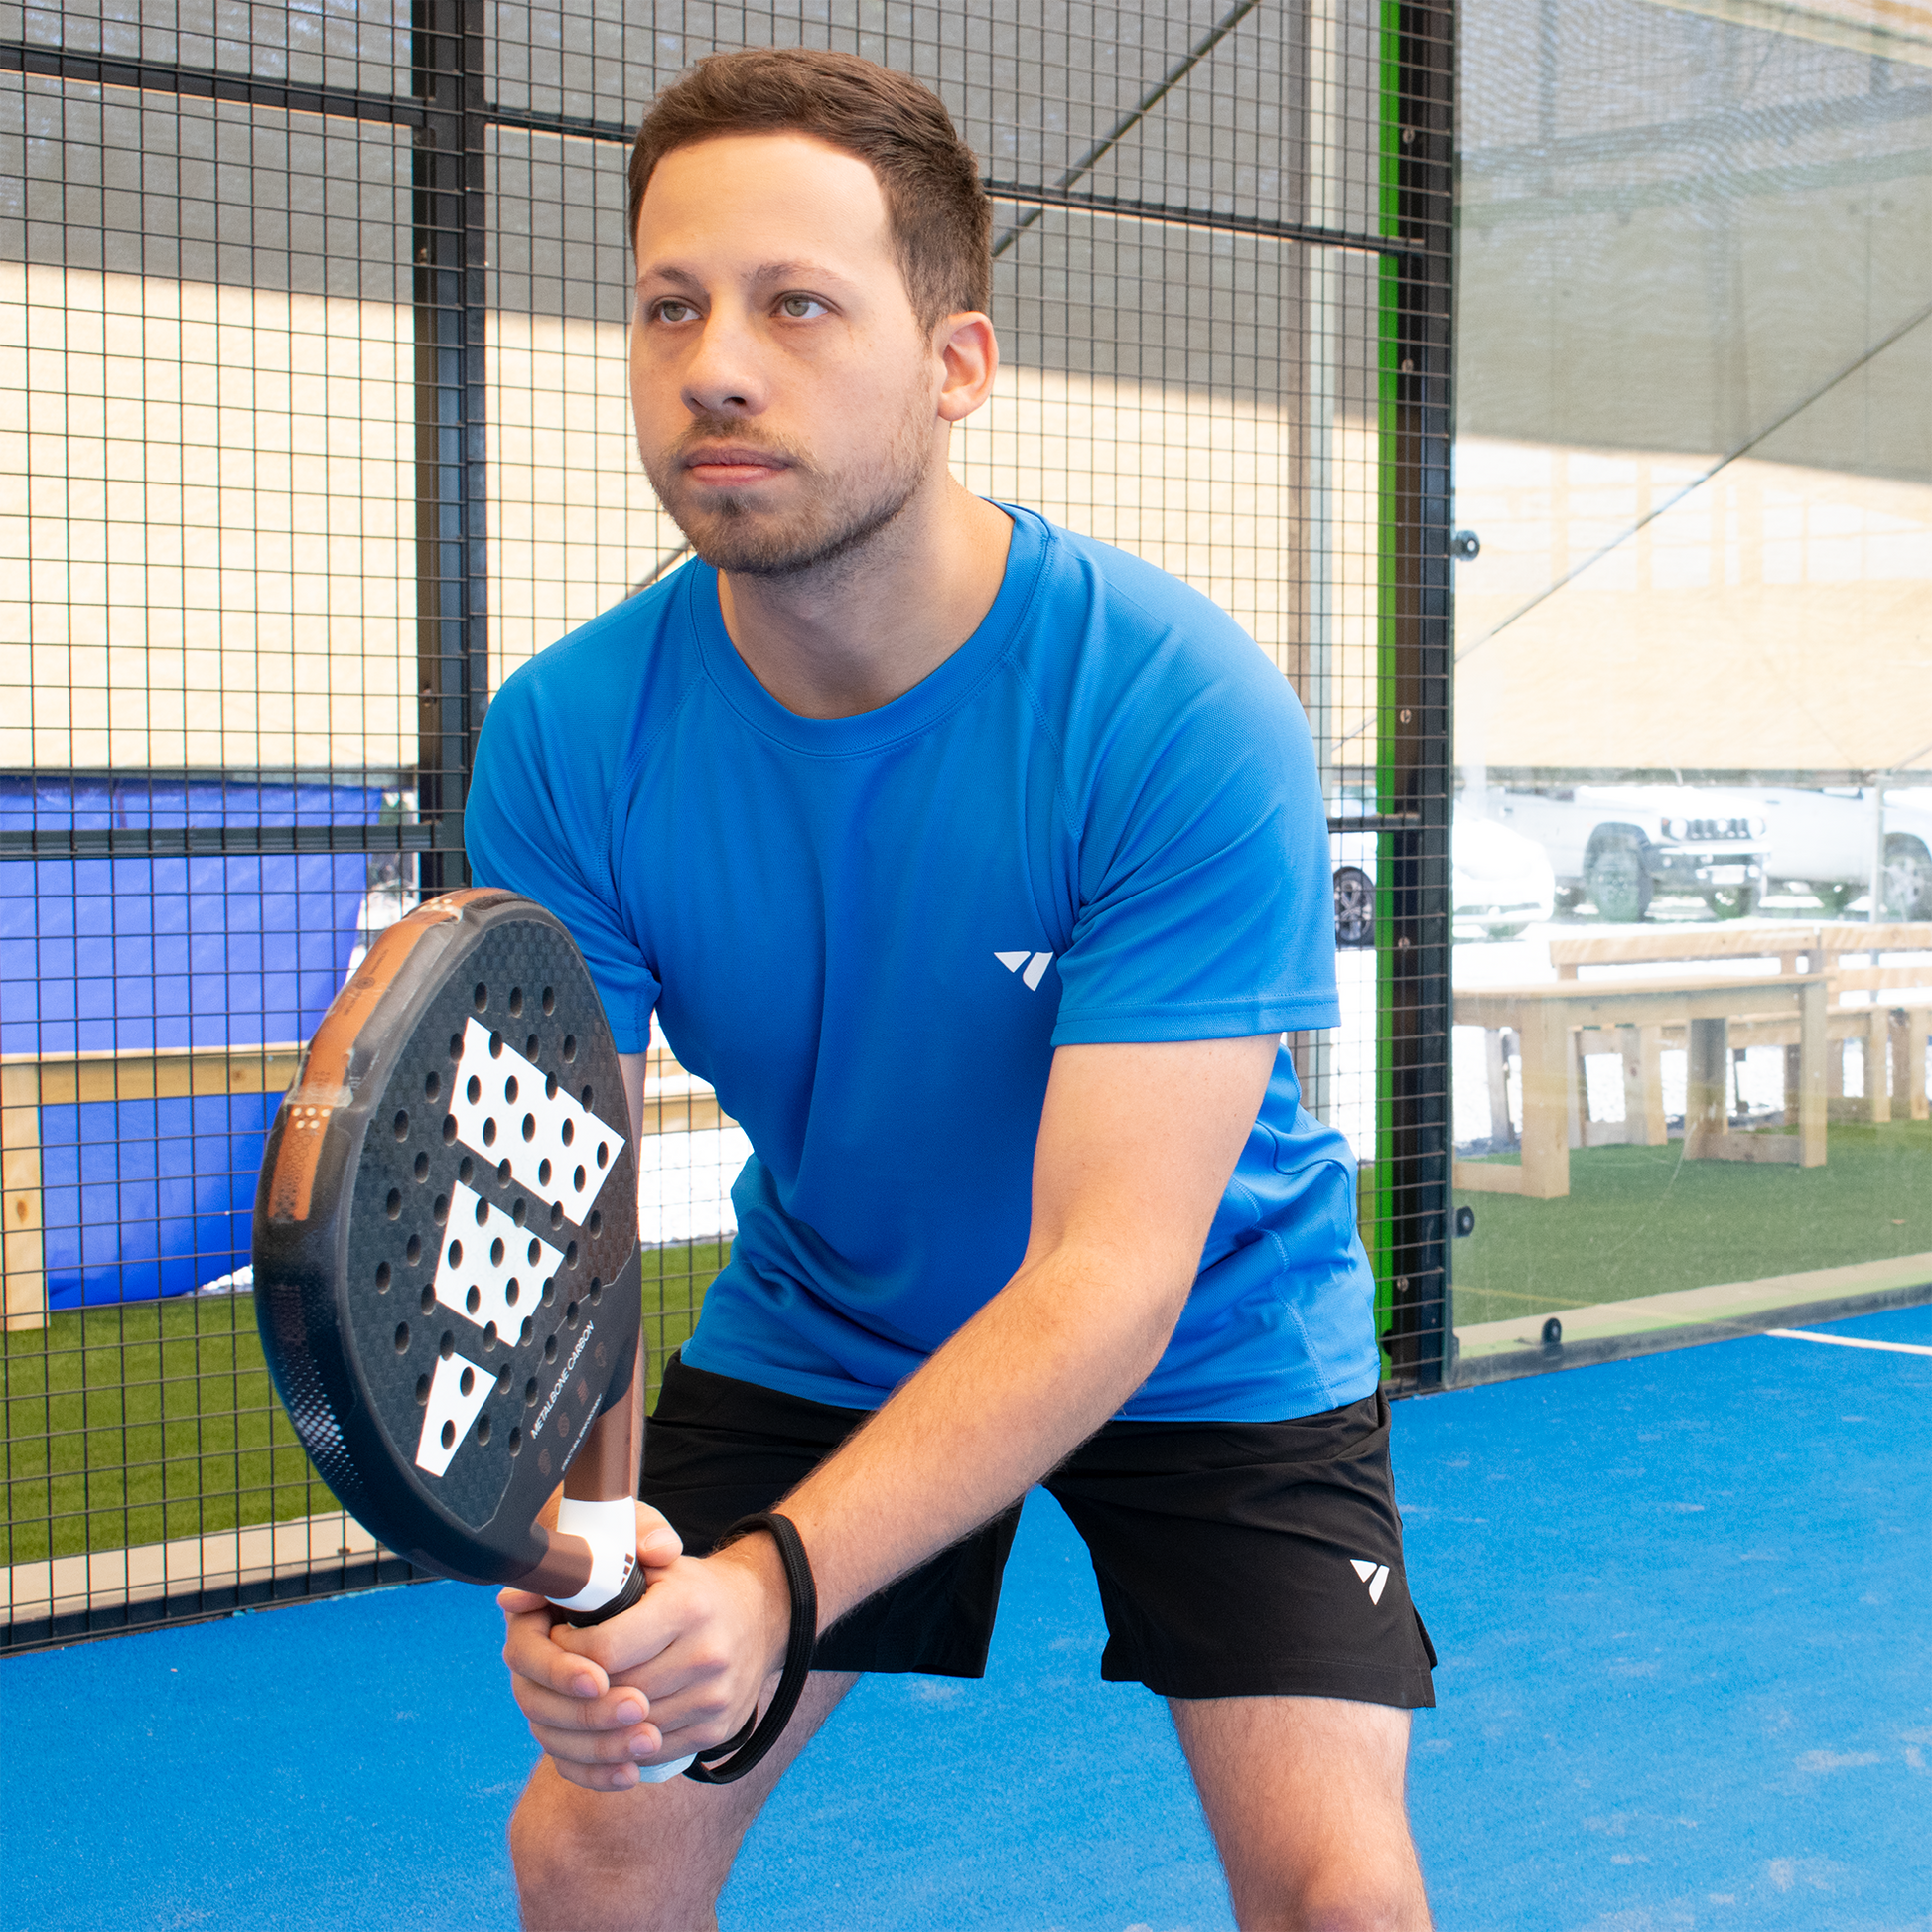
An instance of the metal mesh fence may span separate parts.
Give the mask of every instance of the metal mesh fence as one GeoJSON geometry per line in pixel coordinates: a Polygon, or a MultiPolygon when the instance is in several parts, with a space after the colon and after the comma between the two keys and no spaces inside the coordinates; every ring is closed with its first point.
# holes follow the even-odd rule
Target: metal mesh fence
{"type": "MultiPolygon", "coordinates": [[[[344,14],[213,4],[125,19],[0,6],[1,436],[0,992],[5,1000],[7,1636],[12,1647],[406,1575],[334,1505],[280,1416],[255,1341],[246,1230],[263,1131],[309,1032],[373,933],[424,895],[463,883],[464,787],[488,691],[537,649],[679,563],[684,547],[636,464],[624,394],[626,142],[652,93],[703,53],[744,45],[834,45],[932,84],[981,158],[995,205],[999,387],[953,444],[963,480],[1171,569],[1226,607],[1297,687],[1314,727],[1336,862],[1344,1024],[1296,1041],[1308,1104],[1352,1140],[1391,1382],[1426,1387],[1443,1372],[1448,1192],[1449,9],[1370,0],[1138,6],[659,7],[630,20],[575,9],[422,0],[344,14]]],[[[640,1205],[652,1362],[685,1336],[733,1233],[728,1188],[748,1144],[661,1043],[649,1062],[640,1205]]]]}

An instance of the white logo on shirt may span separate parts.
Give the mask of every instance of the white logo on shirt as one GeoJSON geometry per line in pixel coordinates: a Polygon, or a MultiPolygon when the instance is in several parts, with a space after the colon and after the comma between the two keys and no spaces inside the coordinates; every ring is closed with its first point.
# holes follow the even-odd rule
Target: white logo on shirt
{"type": "Polygon", "coordinates": [[[1010,972],[1024,971],[1021,975],[1029,990],[1035,990],[1054,956],[1051,952],[1037,952],[1030,954],[1025,950],[1015,951],[996,951],[994,956],[1010,972]]]}
{"type": "Polygon", "coordinates": [[[1368,1586],[1371,1603],[1378,1605],[1390,1574],[1388,1566],[1377,1564],[1374,1560],[1354,1559],[1349,1561],[1359,1579],[1368,1586]]]}

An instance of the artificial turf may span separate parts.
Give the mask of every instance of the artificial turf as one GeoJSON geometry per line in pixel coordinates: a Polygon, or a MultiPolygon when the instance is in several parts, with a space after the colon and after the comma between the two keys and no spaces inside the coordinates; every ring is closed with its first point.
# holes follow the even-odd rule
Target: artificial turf
{"type": "MultiPolygon", "coordinates": [[[[299,1518],[334,1507],[271,1389],[257,1333],[253,1298],[246,1294],[113,1305],[54,1313],[45,1328],[8,1333],[0,1376],[0,1457],[7,1506],[1,1565],[214,1533],[250,1524],[299,1518]]],[[[653,1385],[665,1355],[689,1334],[705,1290],[729,1253],[725,1243],[698,1243],[644,1251],[644,1331],[653,1385]]]]}
{"type": "Polygon", "coordinates": [[[1814,1169],[1751,1163],[1682,1161],[1682,1145],[1572,1150],[1570,1196],[1549,1202],[1491,1193],[1454,1195],[1475,1210],[1475,1232],[1453,1244],[1453,1309],[1458,1326],[1681,1290],[1932,1252],[1932,1122],[1898,1122],[1883,1126],[1832,1125],[1826,1166],[1814,1169]]]}

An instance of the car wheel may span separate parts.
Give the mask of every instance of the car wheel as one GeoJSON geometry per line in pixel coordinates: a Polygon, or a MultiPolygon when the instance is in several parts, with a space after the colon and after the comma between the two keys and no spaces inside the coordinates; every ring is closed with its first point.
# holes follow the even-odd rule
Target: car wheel
{"type": "Polygon", "coordinates": [[[1366,872],[1354,866],[1342,866],[1334,872],[1333,883],[1336,944],[1341,947],[1367,947],[1373,944],[1374,912],[1374,886],[1366,872]]]}
{"type": "Polygon", "coordinates": [[[1642,861],[1642,834],[1632,829],[1613,828],[1593,835],[1586,860],[1583,886],[1604,920],[1621,923],[1643,920],[1651,900],[1653,882],[1642,861]]]}
{"type": "Polygon", "coordinates": [[[1757,908],[1761,895],[1758,886],[1744,886],[1712,888],[1704,894],[1706,903],[1715,916],[1721,919],[1732,919],[1750,916],[1757,908]]]}
{"type": "Polygon", "coordinates": [[[1809,889],[1826,912],[1833,917],[1840,916],[1863,889],[1856,884],[1812,882],[1809,889]]]}
{"type": "Polygon", "coordinates": [[[1897,835],[1886,839],[1884,877],[1883,911],[1886,917],[1904,920],[1932,919],[1932,853],[1915,837],[1897,835]]]}

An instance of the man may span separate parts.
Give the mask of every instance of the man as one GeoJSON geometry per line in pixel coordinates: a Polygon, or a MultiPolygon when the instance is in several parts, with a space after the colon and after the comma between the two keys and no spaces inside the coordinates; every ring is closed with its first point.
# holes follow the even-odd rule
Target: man
{"type": "Polygon", "coordinates": [[[638,1108],[650,1017],[750,1134],[733,1254],[665,1384],[647,1436],[638,1546],[653,1584],[641,1604],[593,1631],[569,1630],[533,1595],[504,1592],[513,1689],[544,1751],[511,1832],[526,1921],[537,1928],[703,1928],[758,1806],[861,1670],[979,1675],[1020,1497],[1044,1478],[1090,1545],[1111,1632],[1102,1670],[1168,1697],[1246,1928],[1427,1925],[1402,1800],[1409,1709],[1431,1703],[1428,1643],[1407,1596],[1347,1148],[1302,1110],[1282,1031],[1335,1023],[1327,846],[1306,724],[1279,674],[1215,607],[1146,564],[967,494],[947,471],[947,434],[993,387],[987,210],[974,160],[926,89],[848,56],[759,50],[701,63],[646,117],[631,165],[633,413],[645,469],[700,559],[567,638],[507,681],[490,711],[467,818],[475,877],[532,895],[571,927],[599,982],[638,1108]],[[760,1532],[707,1555],[730,1523],[781,1502],[810,1556],[821,1611],[814,1674],[779,1746],[741,1783],[641,1782],[639,1768],[724,1741],[768,1695],[785,1648],[790,1600],[774,1543],[760,1532]]]}

